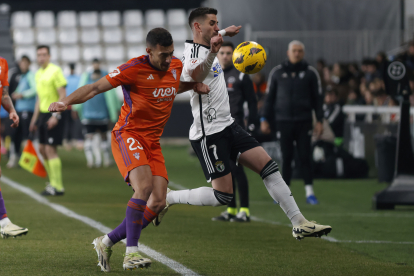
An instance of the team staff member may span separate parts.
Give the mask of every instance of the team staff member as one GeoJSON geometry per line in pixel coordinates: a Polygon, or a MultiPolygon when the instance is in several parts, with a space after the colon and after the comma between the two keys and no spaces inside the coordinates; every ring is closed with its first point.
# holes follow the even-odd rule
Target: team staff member
{"type": "Polygon", "coordinates": [[[57,146],[62,144],[63,134],[63,126],[60,113],[55,113],[51,114],[48,110],[50,103],[59,101],[66,96],[66,88],[67,82],[64,76],[61,68],[54,64],[50,63],[50,47],[43,45],[37,47],[37,60],[40,67],[35,76],[37,92],[38,97],[36,102],[35,111],[32,118],[30,126],[30,131],[35,130],[37,125],[39,137],[39,150],[44,160],[44,164],[48,174],[50,182],[41,194],[46,196],[50,195],[55,196],[64,194],[64,189],[62,179],[62,164],[57,152],[57,146]]]}
{"type": "Polygon", "coordinates": [[[19,77],[19,80],[17,88],[11,96],[15,101],[15,108],[17,112],[20,119],[19,126],[15,130],[13,137],[14,147],[14,155],[10,154],[9,161],[7,165],[8,168],[12,168],[17,166],[18,158],[20,157],[21,145],[23,141],[28,139],[29,133],[29,128],[30,124],[33,114],[35,106],[36,98],[36,90],[35,75],[30,69],[31,59],[24,54],[19,62],[19,66],[21,74],[19,77]]]}
{"type": "MultiPolygon", "coordinates": [[[[251,132],[253,131],[258,120],[257,104],[257,100],[252,81],[249,76],[239,71],[233,66],[232,59],[234,48],[234,44],[228,41],[224,41],[217,56],[222,67],[229,97],[231,115],[239,125],[245,128],[246,125],[243,105],[247,101],[249,110],[247,125],[247,130],[251,132]]],[[[230,163],[233,182],[233,191],[235,191],[235,182],[237,182],[238,191],[240,198],[240,210],[238,214],[235,195],[228,205],[227,210],[217,217],[213,218],[213,220],[240,222],[246,222],[250,221],[249,202],[248,185],[248,181],[242,165],[237,165],[233,162],[230,163]]]]}
{"type": "Polygon", "coordinates": [[[322,134],[323,106],[323,96],[320,78],[316,69],[308,65],[304,59],[304,54],[305,46],[299,41],[295,40],[289,43],[287,54],[288,60],[272,69],[269,75],[267,96],[261,120],[261,129],[263,133],[270,133],[270,127],[269,123],[271,116],[275,116],[277,132],[280,139],[283,162],[282,175],[289,186],[292,172],[291,165],[294,154],[294,141],[299,154],[301,172],[305,183],[307,203],[312,204],[318,203],[313,190],[313,180],[311,162],[312,155],[311,148],[312,124],[312,111],[315,111],[317,121],[314,131],[318,137],[322,134]]]}

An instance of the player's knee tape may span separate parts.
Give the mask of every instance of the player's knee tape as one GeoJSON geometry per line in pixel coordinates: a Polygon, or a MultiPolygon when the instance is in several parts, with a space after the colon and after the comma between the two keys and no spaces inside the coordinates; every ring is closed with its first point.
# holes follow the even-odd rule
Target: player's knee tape
{"type": "Polygon", "coordinates": [[[230,203],[233,198],[234,195],[232,194],[222,192],[214,189],[214,194],[216,198],[221,205],[226,205],[230,203]]]}
{"type": "Polygon", "coordinates": [[[272,160],[270,160],[263,168],[261,172],[260,171],[260,176],[264,179],[268,176],[279,171],[279,170],[278,166],[276,162],[272,160]]]}

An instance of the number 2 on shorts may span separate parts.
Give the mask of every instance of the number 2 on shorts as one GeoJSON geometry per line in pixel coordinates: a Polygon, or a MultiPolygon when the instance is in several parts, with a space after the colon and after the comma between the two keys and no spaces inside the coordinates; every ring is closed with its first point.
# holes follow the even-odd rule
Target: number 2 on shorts
{"type": "Polygon", "coordinates": [[[132,151],[136,150],[138,149],[143,150],[143,148],[139,142],[140,141],[135,140],[135,139],[130,137],[130,138],[127,139],[127,143],[131,145],[129,145],[129,150],[132,151]],[[135,147],[132,146],[135,144],[136,141],[138,145],[135,147]]]}

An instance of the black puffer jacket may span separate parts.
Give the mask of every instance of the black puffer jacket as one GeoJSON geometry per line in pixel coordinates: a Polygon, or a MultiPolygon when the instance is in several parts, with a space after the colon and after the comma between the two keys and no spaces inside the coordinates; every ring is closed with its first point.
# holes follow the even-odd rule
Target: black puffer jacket
{"type": "Polygon", "coordinates": [[[317,70],[304,61],[294,64],[287,61],[273,68],[269,75],[267,97],[264,106],[262,116],[270,122],[273,115],[276,121],[312,121],[312,110],[314,110],[316,115],[317,120],[321,122],[323,118],[323,94],[320,79],[317,70]]]}

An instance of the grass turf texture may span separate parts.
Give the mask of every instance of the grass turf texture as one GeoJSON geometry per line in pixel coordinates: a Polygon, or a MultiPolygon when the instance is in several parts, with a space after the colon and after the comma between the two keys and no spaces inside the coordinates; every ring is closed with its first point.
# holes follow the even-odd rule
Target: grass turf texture
{"type": "MultiPolygon", "coordinates": [[[[225,208],[201,207],[178,205],[171,207],[160,227],[156,228],[151,225],[143,231],[140,241],[202,275],[414,275],[414,245],[397,244],[333,243],[321,239],[307,238],[300,242],[292,238],[290,227],[258,222],[244,224],[212,222],[211,217],[218,215],[225,208]]],[[[0,275],[87,275],[102,274],[96,264],[96,254],[91,243],[94,238],[101,235],[98,231],[80,222],[62,215],[2,183],[3,194],[10,218],[17,224],[29,228],[29,235],[14,239],[0,240],[0,275]]],[[[339,240],[375,240],[401,242],[414,240],[412,236],[414,209],[405,207],[392,211],[372,211],[371,206],[372,194],[386,187],[374,179],[337,181],[325,180],[315,180],[315,191],[321,204],[316,206],[306,205],[302,181],[293,181],[291,189],[304,215],[309,219],[333,226],[332,236],[339,240]]],[[[108,227],[115,227],[123,220],[127,202],[132,194],[130,188],[125,185],[116,167],[105,169],[87,169],[82,151],[62,152],[63,173],[66,196],[49,199],[76,212],[101,222],[108,227]]],[[[187,147],[166,146],[163,150],[169,175],[171,181],[189,188],[208,186],[197,159],[188,155],[187,147]]],[[[251,214],[262,219],[285,224],[290,223],[278,205],[274,205],[259,176],[249,171],[251,214]]],[[[122,263],[125,246],[121,244],[115,246],[111,261],[113,274],[138,273],[142,275],[175,275],[174,271],[155,261],[150,269],[127,273],[122,270],[122,263]]],[[[39,192],[43,190],[45,180],[31,175],[22,169],[7,170],[3,157],[2,166],[4,175],[39,192]]]]}

